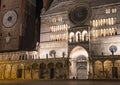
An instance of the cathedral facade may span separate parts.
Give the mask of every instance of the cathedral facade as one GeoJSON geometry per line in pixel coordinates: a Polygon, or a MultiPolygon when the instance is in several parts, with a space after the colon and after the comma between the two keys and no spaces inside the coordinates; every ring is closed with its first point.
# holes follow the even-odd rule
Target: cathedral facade
{"type": "Polygon", "coordinates": [[[120,21],[119,17],[120,13],[120,1],[118,0],[87,0],[54,0],[50,1],[49,7],[42,9],[40,15],[41,19],[40,36],[40,42],[37,42],[36,33],[37,33],[36,28],[35,24],[31,25],[36,21],[36,19],[33,14],[35,7],[31,0],[18,0],[21,2],[17,2],[14,0],[9,1],[7,0],[0,0],[1,7],[0,11],[2,15],[0,15],[2,22],[0,25],[0,79],[120,79],[120,42],[119,38],[120,32],[119,25],[120,27],[120,21]],[[15,5],[11,6],[12,2],[16,2],[15,5]]]}

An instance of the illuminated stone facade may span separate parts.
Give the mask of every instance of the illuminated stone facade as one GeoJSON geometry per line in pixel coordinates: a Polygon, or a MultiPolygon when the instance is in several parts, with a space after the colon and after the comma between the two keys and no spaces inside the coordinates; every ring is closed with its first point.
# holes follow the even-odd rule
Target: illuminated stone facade
{"type": "Polygon", "coordinates": [[[41,18],[40,42],[40,46],[39,47],[39,43],[37,48],[40,48],[36,51],[22,51],[4,52],[0,53],[0,79],[120,79],[120,45],[119,36],[120,32],[119,27],[120,23],[119,19],[120,11],[120,1],[118,0],[108,0],[110,1],[104,0],[105,1],[99,0],[86,0],[53,0],[50,7],[46,10],[47,9],[43,8],[40,16],[41,18]]]}

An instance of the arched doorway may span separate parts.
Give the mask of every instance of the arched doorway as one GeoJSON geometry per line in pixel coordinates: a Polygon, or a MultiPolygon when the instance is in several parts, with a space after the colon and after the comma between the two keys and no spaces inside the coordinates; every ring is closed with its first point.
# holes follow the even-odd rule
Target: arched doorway
{"type": "Polygon", "coordinates": [[[5,79],[10,79],[11,75],[10,76],[11,72],[11,65],[9,64],[7,64],[5,68],[5,79]]]}
{"type": "Polygon", "coordinates": [[[45,63],[41,63],[39,68],[40,68],[39,78],[41,79],[45,79],[46,76],[44,75],[47,74],[46,69],[46,64],[45,63]]]}
{"type": "Polygon", "coordinates": [[[24,77],[24,73],[23,68],[24,70],[24,65],[23,64],[19,64],[17,68],[17,78],[23,79],[22,78],[24,77]]]}
{"type": "Polygon", "coordinates": [[[112,61],[108,60],[107,59],[104,63],[104,71],[106,79],[112,79],[112,69],[113,65],[112,61]]]}
{"type": "Polygon", "coordinates": [[[38,70],[39,66],[37,63],[33,63],[32,66],[32,78],[34,79],[38,79],[38,75],[39,69],[38,70]]]}
{"type": "Polygon", "coordinates": [[[96,62],[95,60],[94,67],[94,75],[95,79],[101,79],[103,75],[103,73],[102,62],[98,60],[96,62]]]}
{"type": "Polygon", "coordinates": [[[55,73],[56,77],[56,79],[62,79],[64,77],[64,73],[63,64],[59,62],[57,62],[55,68],[56,75],[55,73]]]}
{"type": "Polygon", "coordinates": [[[70,62],[71,64],[69,68],[70,72],[69,70],[69,78],[72,79],[88,79],[89,65],[88,53],[87,52],[83,47],[78,46],[74,48],[73,48],[70,54],[70,62]]]}
{"type": "Polygon", "coordinates": [[[12,66],[11,77],[12,79],[16,79],[17,77],[17,64],[15,64],[12,66]]]}
{"type": "Polygon", "coordinates": [[[47,67],[48,67],[49,71],[49,77],[50,79],[54,79],[55,75],[54,63],[49,63],[47,67]]]}

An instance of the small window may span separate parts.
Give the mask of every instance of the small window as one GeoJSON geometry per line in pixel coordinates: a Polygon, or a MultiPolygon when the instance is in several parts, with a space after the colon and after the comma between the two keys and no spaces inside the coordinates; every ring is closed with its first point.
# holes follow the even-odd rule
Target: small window
{"type": "Polygon", "coordinates": [[[110,8],[109,8],[105,10],[106,15],[107,14],[110,14],[110,8]]]}
{"type": "Polygon", "coordinates": [[[113,8],[112,11],[112,13],[117,13],[117,9],[115,8],[113,8]]]}
{"type": "Polygon", "coordinates": [[[58,21],[61,22],[62,22],[62,17],[60,17],[62,16],[58,17],[58,21]]]}
{"type": "Polygon", "coordinates": [[[52,22],[56,22],[56,18],[52,18],[52,22]]]}

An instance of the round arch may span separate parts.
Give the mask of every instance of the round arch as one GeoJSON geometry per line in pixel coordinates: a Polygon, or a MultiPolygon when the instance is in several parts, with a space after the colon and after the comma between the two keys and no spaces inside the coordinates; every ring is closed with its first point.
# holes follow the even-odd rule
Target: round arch
{"type": "Polygon", "coordinates": [[[47,69],[47,65],[45,63],[41,63],[39,67],[40,69],[39,78],[41,79],[45,79],[47,72],[48,74],[47,69]]]}
{"type": "Polygon", "coordinates": [[[70,57],[69,55],[70,59],[70,62],[71,64],[69,68],[71,69],[69,69],[70,71],[69,75],[70,73],[69,77],[70,79],[74,78],[83,79],[88,79],[89,66],[89,62],[88,53],[85,48],[84,48],[80,46],[76,46],[75,49],[74,47],[70,53],[70,57]]]}
{"type": "Polygon", "coordinates": [[[74,38],[75,36],[74,32],[70,32],[69,37],[69,41],[70,43],[74,42],[74,38]]]}
{"type": "Polygon", "coordinates": [[[12,79],[16,79],[17,77],[17,71],[18,65],[17,64],[13,64],[11,73],[11,77],[12,79]]]}
{"type": "Polygon", "coordinates": [[[11,65],[9,64],[7,64],[5,68],[5,77],[6,79],[10,79],[11,75],[10,76],[11,72],[10,74],[11,69],[11,65]]]}
{"type": "Polygon", "coordinates": [[[102,78],[103,74],[102,63],[101,61],[97,60],[96,62],[95,60],[94,67],[94,72],[95,70],[94,75],[97,80],[98,79],[102,78]]]}
{"type": "Polygon", "coordinates": [[[112,69],[113,65],[112,61],[108,60],[107,59],[104,63],[104,66],[105,76],[107,79],[111,79],[112,77],[112,69]]]}

